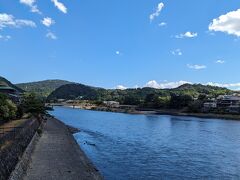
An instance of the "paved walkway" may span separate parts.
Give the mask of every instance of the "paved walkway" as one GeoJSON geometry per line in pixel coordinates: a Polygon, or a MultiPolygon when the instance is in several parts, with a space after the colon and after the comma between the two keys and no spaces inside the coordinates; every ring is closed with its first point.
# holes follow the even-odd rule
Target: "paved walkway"
{"type": "Polygon", "coordinates": [[[45,127],[42,135],[32,155],[32,161],[30,164],[25,177],[23,178],[26,180],[94,180],[103,179],[93,166],[79,147],[65,125],[57,120],[53,119],[49,119],[45,127]]]}

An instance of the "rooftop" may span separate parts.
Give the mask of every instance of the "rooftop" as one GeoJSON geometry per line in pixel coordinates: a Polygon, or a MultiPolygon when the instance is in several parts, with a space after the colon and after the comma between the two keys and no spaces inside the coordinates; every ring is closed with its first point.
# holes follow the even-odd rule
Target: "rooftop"
{"type": "Polygon", "coordinates": [[[226,96],[221,96],[217,99],[225,100],[238,101],[240,101],[240,97],[239,96],[229,95],[224,95],[226,96]]]}
{"type": "Polygon", "coordinates": [[[16,90],[14,88],[7,86],[1,86],[0,84],[0,90],[16,90]]]}

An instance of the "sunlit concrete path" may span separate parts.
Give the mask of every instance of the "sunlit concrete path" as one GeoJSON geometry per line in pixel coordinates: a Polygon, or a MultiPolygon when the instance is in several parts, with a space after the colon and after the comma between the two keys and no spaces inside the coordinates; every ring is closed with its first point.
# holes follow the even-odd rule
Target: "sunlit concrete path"
{"type": "Polygon", "coordinates": [[[42,135],[39,141],[36,146],[31,158],[32,160],[30,164],[24,179],[27,180],[82,180],[80,179],[87,180],[102,179],[102,178],[98,171],[94,167],[79,147],[65,125],[59,121],[53,118],[48,120],[45,127],[42,135]]]}

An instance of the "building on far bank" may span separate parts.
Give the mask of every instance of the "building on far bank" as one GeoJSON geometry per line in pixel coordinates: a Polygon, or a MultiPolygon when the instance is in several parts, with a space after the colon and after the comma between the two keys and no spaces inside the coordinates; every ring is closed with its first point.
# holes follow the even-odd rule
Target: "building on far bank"
{"type": "Polygon", "coordinates": [[[107,107],[114,108],[119,108],[120,107],[120,103],[116,101],[103,101],[103,104],[107,106],[107,107]]]}
{"type": "Polygon", "coordinates": [[[205,102],[203,106],[205,107],[203,108],[217,108],[217,102],[205,102]]]}
{"type": "Polygon", "coordinates": [[[240,96],[230,95],[226,95],[222,96],[219,96],[217,99],[217,106],[220,107],[225,107],[236,106],[240,107],[240,96]]]}
{"type": "Polygon", "coordinates": [[[203,105],[203,110],[202,108],[203,112],[209,112],[214,110],[217,109],[217,102],[215,98],[211,98],[213,99],[208,99],[203,105]]]}
{"type": "Polygon", "coordinates": [[[239,113],[240,111],[240,96],[234,95],[226,95],[222,96],[219,96],[217,99],[217,107],[222,109],[226,109],[224,110],[231,113],[239,113]]]}

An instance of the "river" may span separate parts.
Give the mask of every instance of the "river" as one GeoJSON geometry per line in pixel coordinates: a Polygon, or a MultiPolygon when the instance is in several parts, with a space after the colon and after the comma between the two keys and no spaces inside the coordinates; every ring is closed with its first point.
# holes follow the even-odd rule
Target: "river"
{"type": "Polygon", "coordinates": [[[135,115],[118,113],[91,111],[59,107],[55,107],[51,114],[65,123],[74,127],[80,128],[81,132],[73,135],[83,150],[100,171],[107,180],[125,180],[129,179],[134,180],[139,180],[180,179],[240,179],[240,121],[223,120],[215,119],[203,119],[192,117],[182,117],[163,115],[135,115]]]}

